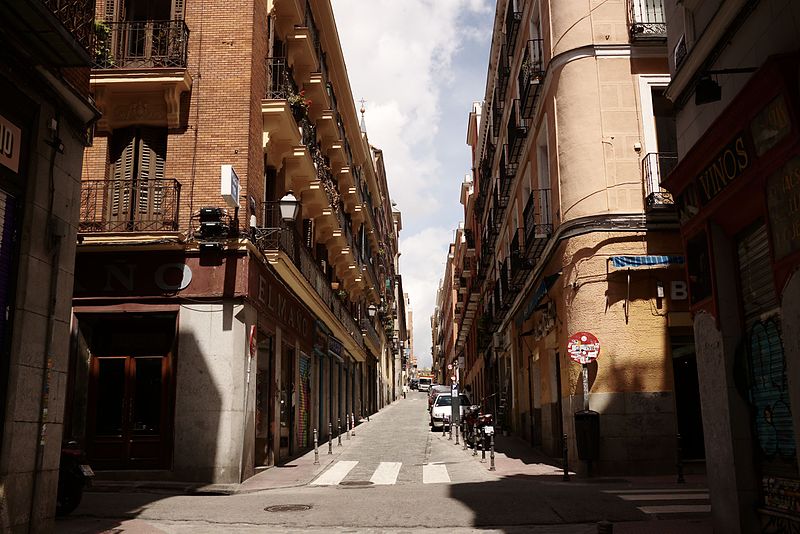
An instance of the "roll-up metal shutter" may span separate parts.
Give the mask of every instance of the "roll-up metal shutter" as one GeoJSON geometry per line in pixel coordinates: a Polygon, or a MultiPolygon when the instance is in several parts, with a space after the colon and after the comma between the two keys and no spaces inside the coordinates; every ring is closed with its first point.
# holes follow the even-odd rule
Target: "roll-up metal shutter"
{"type": "Polygon", "coordinates": [[[790,467],[789,472],[796,470],[795,454],[796,450],[789,397],[785,358],[781,334],[781,321],[779,304],[773,281],[766,227],[763,223],[742,234],[737,243],[737,252],[744,318],[746,330],[746,348],[750,379],[749,396],[754,408],[754,427],[761,454],[759,462],[765,474],[789,474],[782,466],[790,467]]]}
{"type": "Polygon", "coordinates": [[[10,337],[11,317],[11,304],[13,299],[12,286],[16,237],[17,231],[17,212],[16,199],[0,189],[0,351],[5,352],[10,337]]]}

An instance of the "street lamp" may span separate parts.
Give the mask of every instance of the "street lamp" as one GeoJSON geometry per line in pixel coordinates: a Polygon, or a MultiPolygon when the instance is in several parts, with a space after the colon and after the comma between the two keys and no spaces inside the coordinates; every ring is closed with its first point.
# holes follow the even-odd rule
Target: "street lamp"
{"type": "Polygon", "coordinates": [[[377,307],[373,304],[370,304],[367,308],[367,312],[369,317],[371,318],[375,317],[377,311],[377,307]]]}
{"type": "Polygon", "coordinates": [[[285,222],[291,222],[295,221],[299,211],[300,203],[291,190],[290,190],[280,199],[279,204],[280,211],[282,220],[285,222]]]}

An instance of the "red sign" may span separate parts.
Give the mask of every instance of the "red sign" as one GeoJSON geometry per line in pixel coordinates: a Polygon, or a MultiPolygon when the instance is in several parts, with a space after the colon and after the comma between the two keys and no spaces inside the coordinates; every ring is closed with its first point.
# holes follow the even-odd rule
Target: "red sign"
{"type": "Polygon", "coordinates": [[[597,359],[600,349],[600,344],[598,339],[592,334],[588,332],[579,332],[574,334],[568,339],[567,350],[572,360],[578,363],[585,365],[590,363],[597,359]]]}

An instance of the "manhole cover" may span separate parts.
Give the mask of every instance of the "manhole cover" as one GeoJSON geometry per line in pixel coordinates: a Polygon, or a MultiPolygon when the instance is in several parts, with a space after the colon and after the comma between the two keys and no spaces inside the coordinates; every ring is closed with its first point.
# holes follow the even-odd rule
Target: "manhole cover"
{"type": "Polygon", "coordinates": [[[287,504],[283,505],[276,505],[270,506],[265,508],[265,511],[272,512],[290,512],[305,511],[311,509],[312,507],[311,505],[301,504],[287,504]]]}
{"type": "Polygon", "coordinates": [[[340,482],[340,484],[338,485],[345,486],[356,486],[354,487],[363,486],[369,486],[373,485],[373,482],[369,481],[343,481],[345,482],[340,482]]]}

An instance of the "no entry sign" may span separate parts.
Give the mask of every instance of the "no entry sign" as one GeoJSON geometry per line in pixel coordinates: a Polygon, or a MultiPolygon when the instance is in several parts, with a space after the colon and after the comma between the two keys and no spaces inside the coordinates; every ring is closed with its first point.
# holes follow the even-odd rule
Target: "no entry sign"
{"type": "Polygon", "coordinates": [[[569,337],[567,347],[567,351],[573,361],[581,364],[586,365],[597,359],[600,349],[600,344],[598,339],[592,334],[588,332],[578,332],[569,337]]]}

